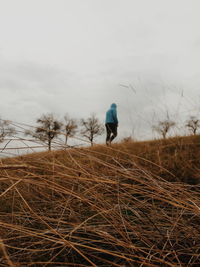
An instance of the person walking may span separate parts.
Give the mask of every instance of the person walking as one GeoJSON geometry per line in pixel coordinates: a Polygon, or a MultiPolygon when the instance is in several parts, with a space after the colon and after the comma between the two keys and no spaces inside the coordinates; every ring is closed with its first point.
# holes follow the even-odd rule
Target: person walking
{"type": "Polygon", "coordinates": [[[106,145],[110,145],[114,138],[116,138],[117,134],[118,121],[117,114],[117,106],[114,102],[106,113],[105,128],[106,126],[106,145]]]}

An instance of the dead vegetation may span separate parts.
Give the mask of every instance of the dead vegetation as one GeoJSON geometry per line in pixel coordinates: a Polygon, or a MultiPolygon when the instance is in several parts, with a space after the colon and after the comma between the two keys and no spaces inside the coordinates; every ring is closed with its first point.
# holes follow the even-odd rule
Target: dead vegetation
{"type": "Polygon", "coordinates": [[[0,195],[0,247],[1,255],[0,266],[200,266],[200,188],[198,184],[199,162],[199,136],[185,138],[175,138],[167,140],[138,143],[127,142],[110,147],[96,146],[92,148],[70,149],[63,151],[37,153],[10,159],[2,160],[0,167],[1,190],[0,195]]]}

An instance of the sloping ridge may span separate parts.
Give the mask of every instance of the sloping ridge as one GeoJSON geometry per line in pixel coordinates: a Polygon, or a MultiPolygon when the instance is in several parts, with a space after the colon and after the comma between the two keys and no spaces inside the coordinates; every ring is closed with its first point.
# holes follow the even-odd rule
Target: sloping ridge
{"type": "Polygon", "coordinates": [[[11,159],[3,160],[0,167],[1,190],[0,194],[1,198],[0,212],[1,254],[0,266],[142,266],[197,266],[200,261],[200,218],[200,192],[198,182],[198,176],[199,164],[197,159],[199,144],[199,137],[191,137],[189,138],[178,138],[139,143],[133,142],[117,144],[111,147],[97,146],[93,148],[71,149],[61,151],[36,153],[11,159]],[[189,185],[186,176],[187,172],[195,182],[189,185]],[[178,173],[182,173],[182,178],[178,173]]]}

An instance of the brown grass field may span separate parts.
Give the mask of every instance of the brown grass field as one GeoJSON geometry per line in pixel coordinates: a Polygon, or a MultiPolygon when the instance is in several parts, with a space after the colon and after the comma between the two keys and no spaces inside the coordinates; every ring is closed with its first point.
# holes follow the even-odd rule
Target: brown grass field
{"type": "Polygon", "coordinates": [[[78,148],[49,152],[43,152],[1,160],[0,171],[1,188],[0,193],[0,266],[142,266],[200,266],[200,136],[188,137],[179,137],[163,140],[140,142],[126,142],[107,147],[103,145],[97,145],[92,148],[78,148]]]}

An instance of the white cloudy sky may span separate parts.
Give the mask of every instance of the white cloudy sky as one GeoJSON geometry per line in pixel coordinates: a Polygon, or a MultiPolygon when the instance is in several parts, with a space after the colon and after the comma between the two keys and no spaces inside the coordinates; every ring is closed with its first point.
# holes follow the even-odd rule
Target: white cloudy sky
{"type": "Polygon", "coordinates": [[[61,118],[67,111],[72,117],[80,118],[89,116],[94,111],[103,123],[105,112],[112,102],[116,102],[118,106],[118,115],[120,123],[119,136],[129,135],[134,131],[135,138],[142,139],[151,137],[151,125],[160,119],[166,117],[167,111],[171,118],[180,122],[185,120],[189,115],[199,115],[200,111],[200,19],[199,13],[200,7],[200,0],[16,0],[0,0],[0,87],[1,97],[0,114],[1,118],[31,124],[43,113],[53,112],[61,118]],[[132,85],[136,91],[121,86],[119,84],[132,85]]]}

